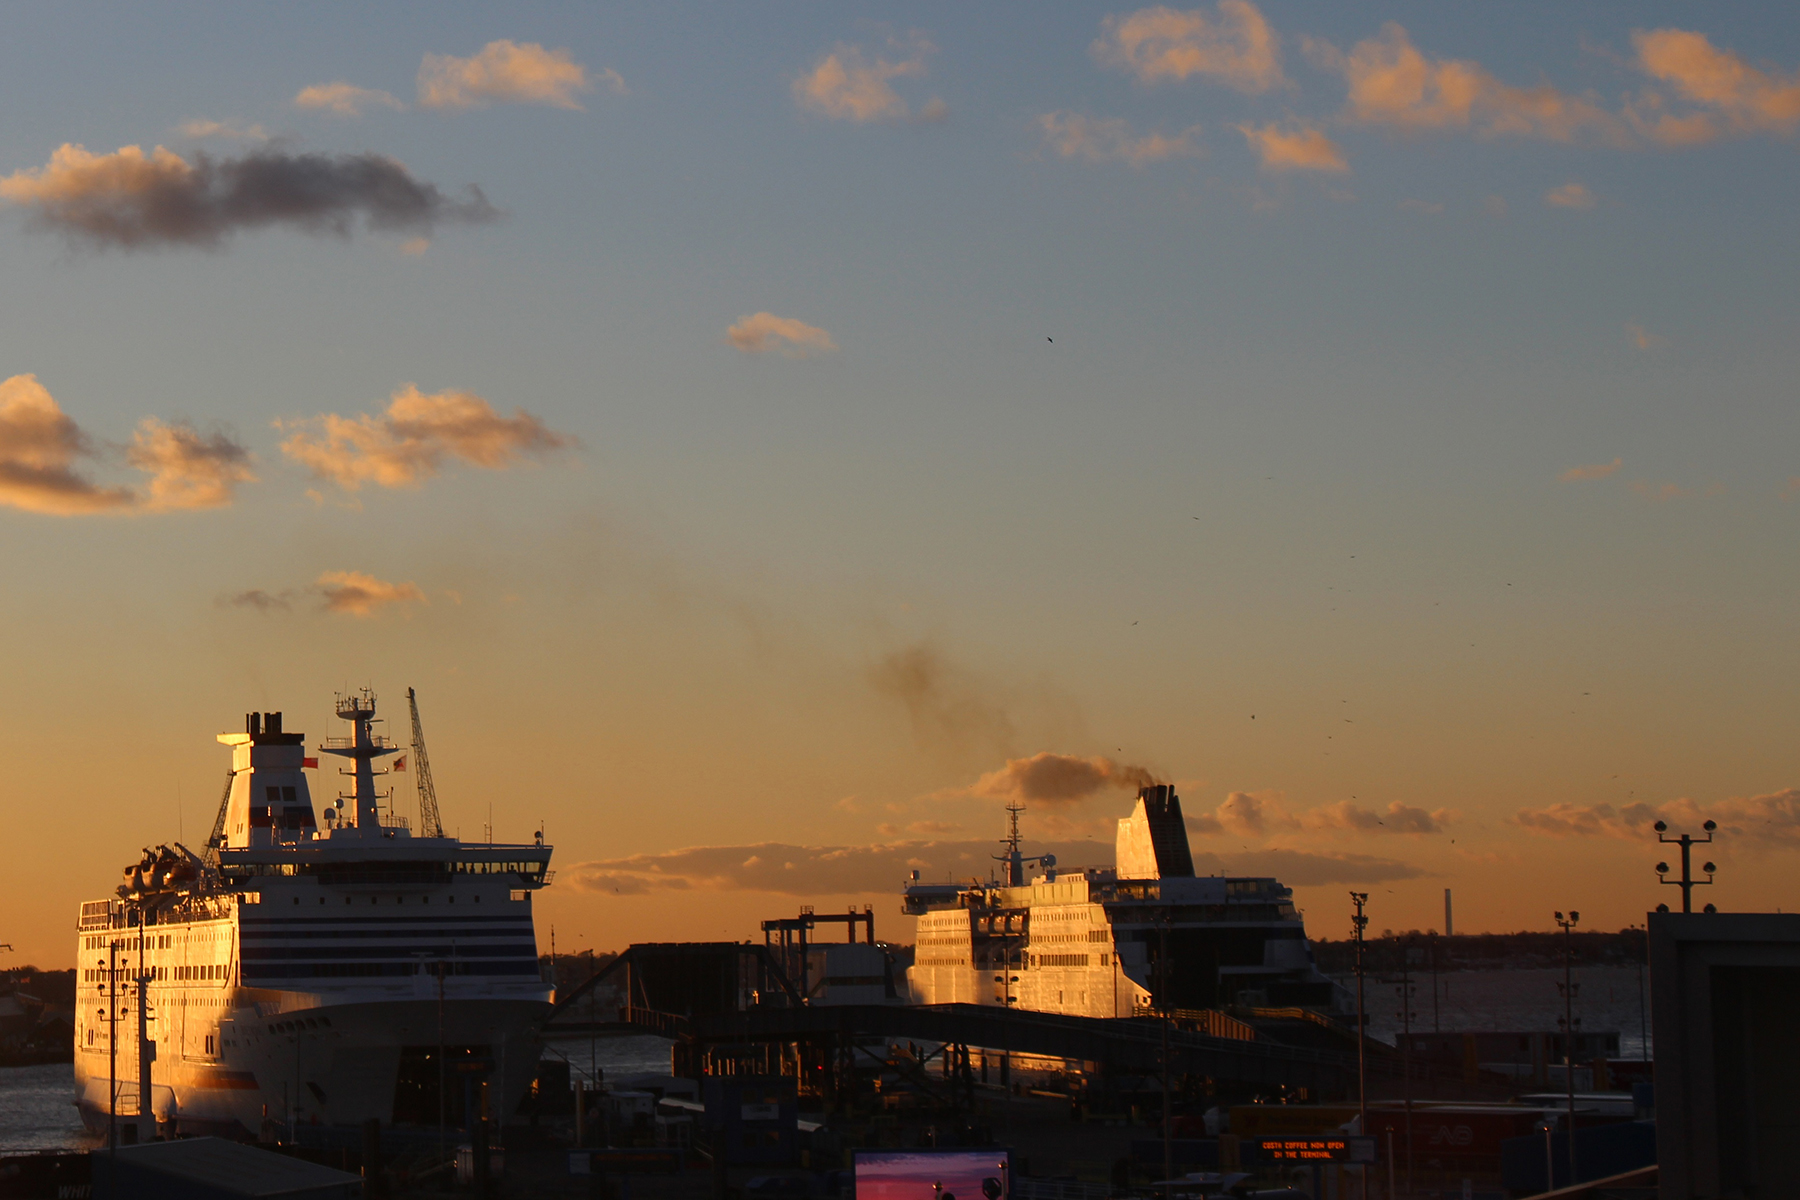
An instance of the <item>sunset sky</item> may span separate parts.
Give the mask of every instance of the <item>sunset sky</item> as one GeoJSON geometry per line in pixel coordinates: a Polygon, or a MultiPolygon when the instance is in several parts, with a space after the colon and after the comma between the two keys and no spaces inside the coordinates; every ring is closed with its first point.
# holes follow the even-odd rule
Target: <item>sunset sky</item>
{"type": "Polygon", "coordinates": [[[406,687],[419,689],[445,820],[466,839],[548,837],[559,873],[538,914],[560,952],[650,940],[756,937],[760,918],[870,903],[882,937],[911,940],[896,897],[904,874],[983,875],[1016,798],[1031,849],[1104,866],[1138,780],[1178,784],[1201,870],[1275,874],[1294,886],[1315,937],[1347,934],[1349,889],[1370,891],[1373,929],[1441,927],[1443,888],[1455,887],[1458,932],[1549,927],[1556,908],[1616,930],[1659,902],[1651,821],[1720,821],[1714,904],[1739,911],[1800,907],[1800,592],[1799,17],[1778,6],[1219,2],[1184,9],[1095,4],[7,7],[0,57],[0,787],[6,800],[0,965],[70,966],[78,902],[107,895],[144,845],[206,838],[230,758],[213,736],[268,708],[313,739],[333,734],[332,692],[372,684],[403,738],[406,687]]]}

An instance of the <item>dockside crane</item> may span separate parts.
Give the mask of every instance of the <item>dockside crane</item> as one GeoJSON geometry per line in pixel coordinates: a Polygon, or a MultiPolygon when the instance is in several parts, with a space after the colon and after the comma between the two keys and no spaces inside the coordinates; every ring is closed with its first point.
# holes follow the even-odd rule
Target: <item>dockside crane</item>
{"type": "Polygon", "coordinates": [[[444,836],[427,754],[415,691],[409,687],[408,696],[412,727],[412,747],[416,785],[420,817],[421,835],[437,838],[444,836]]]}
{"type": "Polygon", "coordinates": [[[203,849],[202,860],[207,867],[217,869],[219,861],[218,849],[226,842],[226,825],[232,786],[236,773],[235,769],[228,769],[219,807],[213,827],[203,849]]]}

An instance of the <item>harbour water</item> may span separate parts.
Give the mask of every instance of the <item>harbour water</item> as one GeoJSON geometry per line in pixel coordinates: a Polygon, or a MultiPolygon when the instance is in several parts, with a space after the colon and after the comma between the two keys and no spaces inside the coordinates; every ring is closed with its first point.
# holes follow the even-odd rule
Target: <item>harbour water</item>
{"type": "MultiPolygon", "coordinates": [[[[0,1069],[0,1154],[49,1149],[90,1149],[103,1141],[86,1132],[76,1112],[71,1064],[59,1063],[0,1069]]],[[[569,1059],[573,1078],[585,1081],[596,1067],[607,1080],[638,1074],[667,1074],[670,1065],[669,1042],[651,1035],[586,1039],[557,1039],[545,1044],[545,1056],[569,1059]]]]}
{"type": "MultiPolygon", "coordinates": [[[[1428,971],[1413,975],[1412,1029],[1419,1032],[1514,1031],[1557,1031],[1566,1011],[1560,988],[1565,976],[1560,967],[1449,972],[1438,975],[1436,1007],[1433,1003],[1433,978],[1428,971]]],[[[1577,988],[1573,1014],[1587,1032],[1618,1031],[1621,1059],[1646,1057],[1648,1010],[1648,972],[1642,974],[1644,992],[1640,992],[1640,971],[1635,967],[1577,967],[1572,974],[1577,988]]],[[[1371,1036],[1394,1045],[1401,1027],[1398,979],[1370,975],[1365,978],[1365,1004],[1371,1036]]],[[[1339,981],[1354,990],[1355,976],[1337,976],[1339,981]]]]}
{"type": "Polygon", "coordinates": [[[87,1149],[99,1143],[85,1131],[75,1108],[71,1063],[56,1063],[0,1068],[0,1154],[43,1149],[87,1149]]]}

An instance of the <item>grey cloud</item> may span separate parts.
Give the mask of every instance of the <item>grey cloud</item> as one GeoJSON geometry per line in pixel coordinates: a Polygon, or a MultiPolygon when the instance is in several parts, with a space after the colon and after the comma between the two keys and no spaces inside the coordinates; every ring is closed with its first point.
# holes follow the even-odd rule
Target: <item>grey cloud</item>
{"type": "Polygon", "coordinates": [[[308,233],[348,236],[358,221],[375,231],[429,234],[442,224],[489,222],[501,215],[476,186],[455,197],[413,174],[398,160],[374,153],[349,154],[293,153],[270,147],[224,158],[197,151],[190,162],[159,146],[150,156],[134,145],[106,155],[93,155],[80,146],[64,145],[42,169],[20,171],[0,179],[0,197],[30,210],[33,225],[94,246],[134,249],[169,246],[215,246],[237,231],[274,226],[292,227],[308,233]]]}
{"type": "Polygon", "coordinates": [[[262,589],[252,589],[223,598],[221,603],[227,606],[253,608],[260,611],[287,610],[291,608],[291,602],[287,594],[273,594],[262,589]]]}

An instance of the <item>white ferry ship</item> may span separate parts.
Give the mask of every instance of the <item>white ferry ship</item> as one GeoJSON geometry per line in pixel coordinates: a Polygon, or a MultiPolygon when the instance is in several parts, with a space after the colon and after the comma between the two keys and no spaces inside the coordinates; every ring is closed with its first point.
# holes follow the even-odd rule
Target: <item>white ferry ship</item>
{"type": "Polygon", "coordinates": [[[919,883],[917,871],[905,892],[904,910],[918,916],[914,963],[906,974],[913,1004],[972,1003],[1093,1017],[1129,1017],[1165,1007],[1199,1016],[1225,1008],[1305,1008],[1324,1016],[1344,1013],[1345,990],[1317,970],[1291,890],[1270,877],[1196,877],[1179,799],[1171,786],[1141,788],[1133,813],[1118,823],[1115,868],[1058,871],[1054,856],[1023,857],[1014,808],[1003,883],[919,883]],[[1038,863],[1043,873],[1027,883],[1026,864],[1038,863]]]}
{"type": "Polygon", "coordinates": [[[536,1022],[550,1009],[551,986],[540,978],[531,895],[551,879],[542,833],[531,844],[466,843],[442,834],[415,709],[411,769],[418,784],[422,826],[416,835],[376,786],[379,761],[407,749],[374,732],[375,696],[366,690],[338,698],[337,715],[351,724],[351,736],[327,739],[317,751],[343,760],[354,787],[316,817],[306,772],[317,767],[300,734],[283,731],[281,713],[248,714],[244,732],[218,736],[233,751],[230,778],[212,838],[201,856],[178,844],[147,850],[112,896],[80,906],[75,1065],[76,1104],[90,1129],[105,1132],[116,1118],[123,1139],[139,1140],[160,1132],[284,1137],[297,1125],[356,1125],[369,1119],[455,1129],[475,1110],[500,1118],[512,1110],[533,1081],[537,1063],[536,1022]]]}

